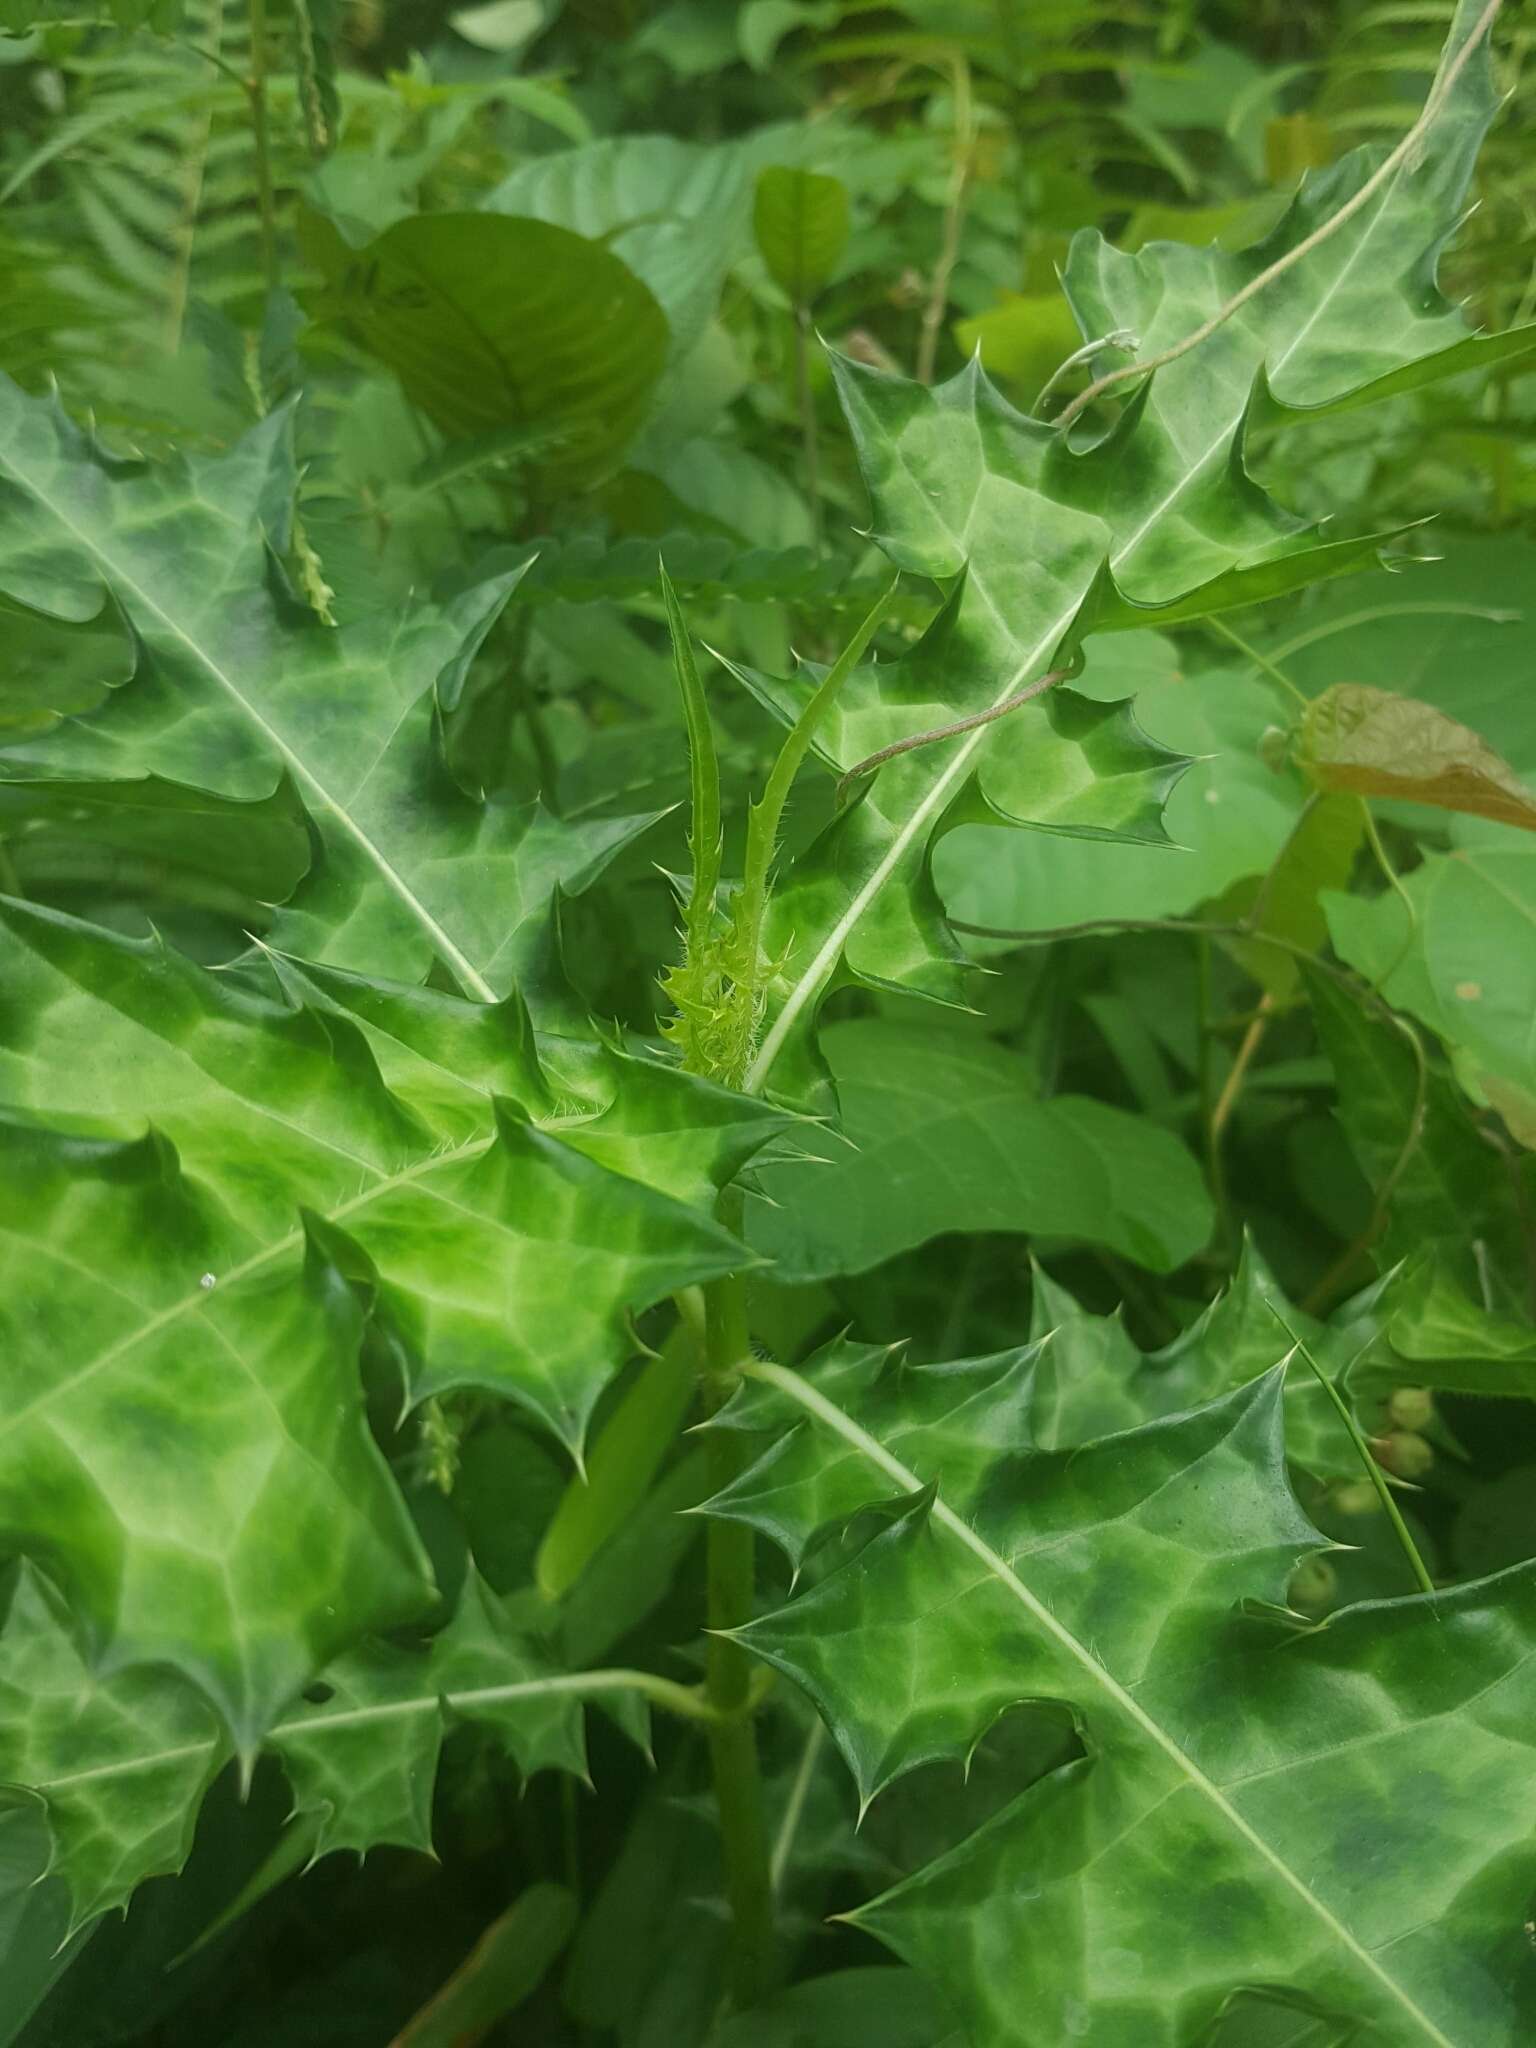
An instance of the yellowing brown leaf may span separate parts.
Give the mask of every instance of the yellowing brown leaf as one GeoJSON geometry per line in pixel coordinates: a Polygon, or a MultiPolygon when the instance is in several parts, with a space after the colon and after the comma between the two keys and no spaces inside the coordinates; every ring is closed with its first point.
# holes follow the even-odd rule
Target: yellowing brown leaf
{"type": "Polygon", "coordinates": [[[1523,785],[1508,763],[1476,733],[1420,700],[1359,684],[1334,684],[1310,705],[1302,724],[1299,763],[1316,786],[1329,791],[1398,798],[1536,830],[1536,796],[1523,785]]]}

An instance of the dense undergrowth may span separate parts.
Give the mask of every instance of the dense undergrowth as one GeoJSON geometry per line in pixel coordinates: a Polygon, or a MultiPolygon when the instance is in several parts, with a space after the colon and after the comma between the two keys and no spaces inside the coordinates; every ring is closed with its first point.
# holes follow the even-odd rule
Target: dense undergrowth
{"type": "Polygon", "coordinates": [[[0,0],[0,2043],[566,2048],[1516,2048],[1536,2021],[1536,1792],[1536,852],[1536,211],[1529,25],[1517,5],[916,0],[497,0],[461,11],[316,0],[0,0]]]}

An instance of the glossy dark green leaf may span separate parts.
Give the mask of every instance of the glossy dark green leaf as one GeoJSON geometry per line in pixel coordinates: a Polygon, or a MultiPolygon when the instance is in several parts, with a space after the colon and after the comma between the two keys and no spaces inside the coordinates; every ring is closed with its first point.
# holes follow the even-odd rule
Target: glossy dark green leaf
{"type": "Polygon", "coordinates": [[[360,247],[349,249],[335,230],[317,231],[316,244],[328,286],[320,308],[341,323],[348,337],[399,375],[407,395],[454,441],[533,425],[556,443],[533,460],[542,490],[557,492],[580,488],[613,468],[643,420],[667,356],[667,319],[648,288],[611,248],[547,221],[481,212],[407,217],[360,247]]]}

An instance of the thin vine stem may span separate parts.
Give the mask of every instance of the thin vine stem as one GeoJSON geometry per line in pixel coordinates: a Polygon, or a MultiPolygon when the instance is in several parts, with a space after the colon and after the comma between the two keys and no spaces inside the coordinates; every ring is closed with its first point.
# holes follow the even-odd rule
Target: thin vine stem
{"type": "Polygon", "coordinates": [[[1247,642],[1221,617],[1213,617],[1205,621],[1208,628],[1222,637],[1260,670],[1278,684],[1304,712],[1309,707],[1310,701],[1305,694],[1274,660],[1247,642]]]}
{"type": "Polygon", "coordinates": [[[846,771],[837,784],[837,795],[840,802],[853,784],[886,762],[907,753],[963,734],[994,722],[1037,698],[1068,676],[1070,670],[1064,667],[1049,671],[1012,696],[989,708],[947,724],[911,735],[874,752],[846,771]]]}
{"type": "Polygon", "coordinates": [[[1417,910],[1398,871],[1386,852],[1375,818],[1367,801],[1361,797],[1359,801],[1365,834],[1378,867],[1389,887],[1398,897],[1403,906],[1407,922],[1402,944],[1388,966],[1373,978],[1372,989],[1379,994],[1405,960],[1412,946],[1418,923],[1417,910]]]}
{"type": "Polygon", "coordinates": [[[1294,1350],[1310,1368],[1340,1417],[1384,1509],[1420,1590],[1431,1595],[1436,1591],[1435,1585],[1393,1496],[1385,1474],[1370,1449],[1335,1381],[1327,1374],[1278,1306],[1271,1300],[1266,1305],[1290,1338],[1294,1350]]]}
{"type": "Polygon", "coordinates": [[[1255,296],[1328,240],[1366,205],[1417,148],[1473,54],[1491,28],[1503,0],[1490,0],[1442,77],[1435,82],[1416,121],[1371,177],[1326,221],[1230,297],[1211,317],[1175,344],[1157,354],[1105,374],[1090,384],[1057,415],[1054,424],[1065,430],[1093,401],[1128,381],[1166,367],[1202,344],[1255,296]]]}

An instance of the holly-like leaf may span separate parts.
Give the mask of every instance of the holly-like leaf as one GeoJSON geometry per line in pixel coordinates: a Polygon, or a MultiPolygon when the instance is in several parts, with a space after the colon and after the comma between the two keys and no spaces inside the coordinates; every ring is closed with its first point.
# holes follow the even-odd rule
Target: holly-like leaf
{"type": "MultiPolygon", "coordinates": [[[[1473,156],[1494,107],[1485,47],[1461,67],[1411,161],[1398,166],[1340,231],[1317,242],[1205,342],[1139,385],[1111,427],[1096,439],[1025,416],[1003,401],[976,365],[932,390],[840,361],[833,364],[871,500],[873,538],[902,569],[955,582],[932,638],[901,663],[868,669],[844,690],[842,731],[882,744],[1003,704],[1062,661],[1089,630],[1203,616],[1370,564],[1374,540],[1328,542],[1266,498],[1244,470],[1245,439],[1255,413],[1349,405],[1531,345],[1529,335],[1499,346],[1454,340],[1454,315],[1424,308],[1424,275],[1458,218],[1473,156]]],[[[956,970],[927,871],[931,840],[977,792],[1001,815],[1029,819],[1034,805],[1008,802],[1008,769],[1071,785],[1079,772],[1054,727],[1073,712],[1050,691],[997,721],[891,759],[800,862],[776,905],[769,955],[778,963],[750,1085],[807,1088],[805,1037],[820,1002],[841,974],[954,998],[956,970]]],[[[1230,289],[1305,240],[1379,168],[1380,150],[1355,151],[1301,196],[1266,245],[1239,258],[1160,243],[1123,258],[1090,234],[1076,243],[1066,283],[1086,335],[1128,326],[1153,350],[1199,327],[1230,289]]],[[[1477,11],[1463,0],[1448,48],[1456,55],[1477,11]]],[[[843,771],[856,761],[830,726],[826,745],[843,771]]]]}
{"type": "MultiPolygon", "coordinates": [[[[444,1736],[456,1724],[480,1727],[524,1777],[547,1768],[585,1775],[583,1700],[600,1700],[633,1738],[645,1744],[648,1717],[627,1673],[565,1671],[472,1571],[448,1625],[419,1650],[365,1642],[326,1667],[323,1681],[265,1732],[264,1746],[280,1760],[292,1787],[296,1813],[309,1821],[314,1855],[392,1844],[430,1852],[434,1784],[444,1736]]],[[[178,1871],[186,1859],[203,1793],[233,1754],[226,1729],[184,1677],[163,1668],[95,1670],[83,1659],[61,1606],[34,1568],[23,1566],[0,1644],[0,1781],[22,1790],[45,1819],[52,1850],[47,1867],[69,1890],[71,1929],[120,1904],[148,1877],[178,1871]]]]}
{"type": "MultiPolygon", "coordinates": [[[[1205,1406],[1069,1452],[1034,1447],[1031,1355],[903,1371],[895,1364],[809,1381],[774,1365],[751,1368],[804,1462],[837,1472],[837,1523],[864,1516],[860,1540],[810,1590],[738,1631],[738,1641],[806,1689],[829,1724],[866,1802],[919,1763],[963,1759],[998,1716],[1026,1700],[1054,1701],[1077,1718],[1086,1754],[1051,1773],[953,1850],[850,1916],[933,1981],[974,2039],[997,2045],[1080,2038],[1116,2048],[1181,2048],[1203,2037],[1242,1992],[1288,2001],[1402,2048],[1514,2048],[1536,2019],[1536,1987],[1518,1934],[1531,1879],[1523,1848],[1536,1813],[1523,1739],[1536,1623],[1536,1572],[1526,1566],[1448,1594],[1353,1609],[1286,1641],[1244,1604],[1281,1601],[1292,1568],[1319,1543],[1291,1496],[1284,1475],[1280,1374],[1272,1372],[1205,1406]],[[1207,1904],[1168,1942],[1169,1886],[1207,1904]],[[1407,1785],[1434,1788],[1433,1808],[1402,1805],[1407,1785]]],[[[752,1519],[763,1499],[799,1541],[826,1499],[781,1487],[773,1448],[713,1511],[752,1519]]]]}
{"type": "Polygon", "coordinates": [[[482,1001],[504,993],[514,977],[518,940],[544,913],[556,883],[579,889],[647,821],[609,818],[557,825],[539,805],[507,805],[469,794],[447,772],[439,731],[518,571],[440,606],[418,603],[335,630],[270,593],[268,544],[285,532],[295,479],[287,418],[275,416],[219,460],[184,458],[159,469],[115,458],[76,429],[54,400],[33,400],[0,379],[0,589],[62,617],[92,617],[107,587],[143,646],[139,670],[101,709],[8,750],[16,775],[108,781],[154,776],[240,802],[265,799],[290,778],[317,832],[320,855],[276,930],[295,949],[367,971],[425,975],[435,960],[482,1001]]]}
{"type": "Polygon", "coordinates": [[[264,975],[206,972],[155,941],[111,936],[62,915],[13,904],[4,908],[6,1001],[31,1022],[0,1054],[4,1146],[5,1365],[12,1387],[0,1433],[0,1523],[19,1549],[50,1559],[91,1635],[119,1662],[156,1658],[205,1687],[247,1747],[312,1673],[362,1633],[408,1617],[426,1598],[425,1569],[403,1506],[363,1423],[355,1366],[364,1297],[388,1327],[410,1399],[458,1385],[481,1385],[523,1404],[577,1452],[595,1399],[629,1352],[628,1314],[665,1294],[741,1265],[746,1251],[709,1216],[716,1188],[783,1118],[663,1067],[592,1047],[547,1078],[525,1011],[330,977],[360,1008],[423,1018],[425,1053],[334,1003],[295,1000],[264,975]],[[430,1056],[437,1039],[466,1048],[462,1077],[430,1056]]]}
{"type": "Polygon", "coordinates": [[[1489,819],[1528,831],[1536,830],[1536,796],[1524,786],[1506,761],[1481,737],[1429,704],[1356,682],[1334,685],[1310,703],[1302,721],[1298,757],[1302,769],[1319,788],[1365,796],[1390,797],[1489,819]]]}

